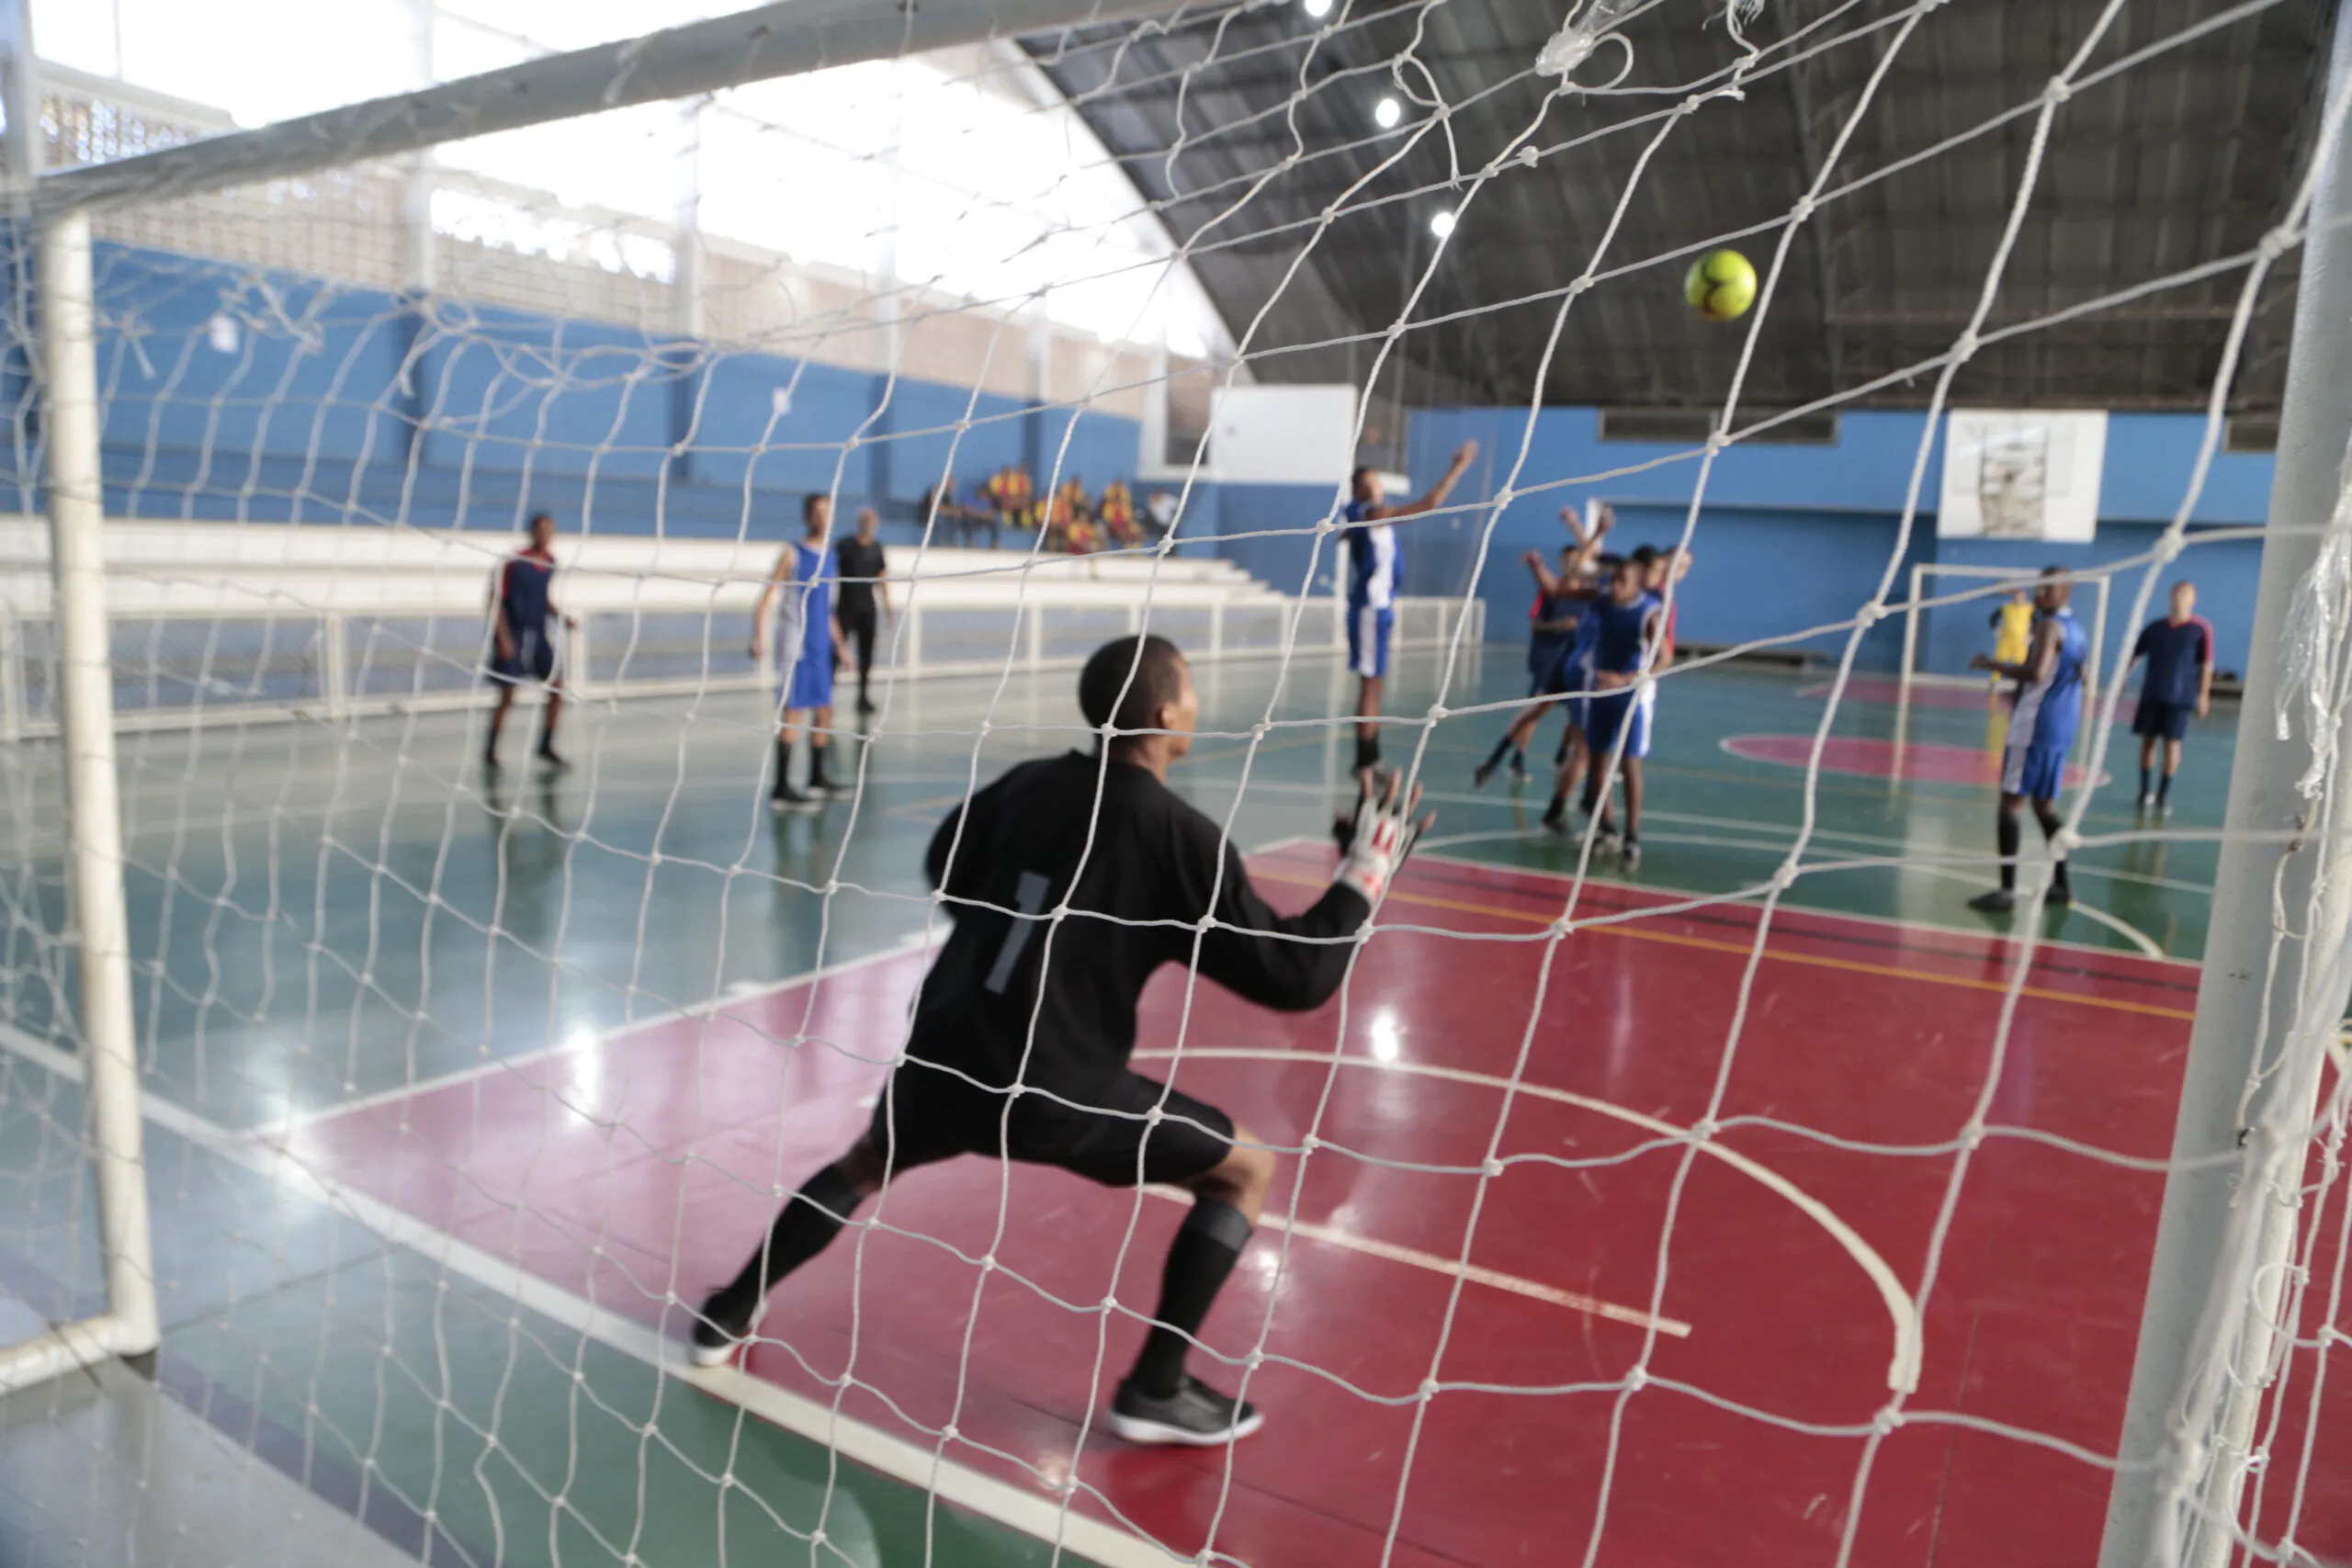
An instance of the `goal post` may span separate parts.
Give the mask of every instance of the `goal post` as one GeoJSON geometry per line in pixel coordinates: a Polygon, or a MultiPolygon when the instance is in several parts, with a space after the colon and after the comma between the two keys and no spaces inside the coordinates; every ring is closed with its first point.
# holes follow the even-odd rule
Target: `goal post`
{"type": "MultiPolygon", "coordinates": [[[[1986,610],[2012,590],[2031,591],[2041,580],[2038,571],[1984,566],[1917,561],[1909,570],[1909,595],[1902,606],[1903,630],[1899,680],[1901,701],[1909,702],[1916,683],[1977,684],[1981,677],[1952,672],[1934,673],[1920,669],[1927,617],[1940,611],[1983,626],[1986,610]],[[1939,579],[1955,580],[1964,586],[1938,591],[1939,579]]],[[[2111,581],[2106,572],[2086,571],[2070,574],[2067,580],[2079,590],[2088,587],[2094,599],[2086,627],[2088,647],[2082,681],[2086,694],[2100,693],[2111,581]]],[[[1979,642],[1989,649],[1989,637],[1979,642]]]]}

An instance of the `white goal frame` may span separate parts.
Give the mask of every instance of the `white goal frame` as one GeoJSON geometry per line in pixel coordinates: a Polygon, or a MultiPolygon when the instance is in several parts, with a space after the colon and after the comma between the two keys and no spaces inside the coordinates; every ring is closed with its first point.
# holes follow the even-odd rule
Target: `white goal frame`
{"type": "MultiPolygon", "coordinates": [[[[1980,606],[1993,602],[1993,593],[2013,588],[2031,589],[2042,580],[2035,570],[1918,561],[1910,567],[1909,593],[1902,607],[1904,626],[1898,702],[1907,707],[1915,685],[1976,685],[1979,677],[1928,674],[1917,669],[1922,615],[1934,608],[1980,606]],[[1996,583],[1996,590],[1951,595],[1931,602],[1927,598],[1929,579],[1939,576],[1996,583]]],[[[2089,648],[2083,675],[2083,687],[2088,694],[2102,694],[2103,647],[2109,615],[2110,582],[2107,573],[2075,572],[2064,581],[2096,590],[2096,604],[2088,624],[2089,648]]]]}

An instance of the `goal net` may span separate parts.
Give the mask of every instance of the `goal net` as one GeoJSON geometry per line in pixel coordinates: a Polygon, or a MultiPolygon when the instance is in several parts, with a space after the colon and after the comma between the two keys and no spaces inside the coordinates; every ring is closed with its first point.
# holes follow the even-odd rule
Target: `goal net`
{"type": "MultiPolygon", "coordinates": [[[[6,230],[12,515],[0,519],[0,1540],[93,1541],[88,1561],[153,1561],[193,1531],[283,1547],[285,1562],[957,1564],[2316,1562],[2351,1558],[2342,1156],[2352,867],[2337,819],[2351,612],[2344,299],[2299,315],[2268,526],[2193,527],[2249,360],[2347,263],[2340,72],[2276,214],[2093,289],[2013,287],[2019,256],[2052,245],[2061,164],[2163,84],[2234,70],[2295,32],[2289,0],[2151,13],[2060,7],[2049,71],[1954,136],[1903,124],[1905,94],[2009,24],[2003,7],[1572,0],[1483,54],[1448,7],[854,1],[601,40],[594,17],[484,4],[364,6],[304,47],[350,83],[201,103],[75,64],[7,73],[18,218],[6,230]],[[1127,920],[1174,955],[1136,1003],[1136,1067],[1166,1097],[1102,1110],[1046,1076],[964,1087],[1005,1130],[1041,1102],[1091,1115],[1136,1179],[973,1158],[890,1171],[718,1366],[690,1362],[707,1299],[878,1114],[958,921],[1009,920],[1006,976],[1094,985],[1056,944],[1102,909],[957,894],[943,824],[1016,763],[1108,759],[1074,694],[1085,660],[1148,633],[1183,651],[1198,719],[1166,782],[1212,825],[1214,889],[1182,919],[1127,920]],[[2052,367],[2117,321],[2224,322],[2184,391],[2178,478],[2142,545],[2064,555],[2086,628],[2077,782],[2015,858],[2018,909],[1964,915],[1956,880],[1991,885],[1994,792],[1913,821],[1869,815],[1925,775],[1853,784],[1894,663],[1897,757],[1932,734],[1919,696],[1989,646],[2012,569],[1921,559],[1951,411],[2052,367]],[[2226,819],[2135,819],[2109,773],[2128,756],[2125,637],[2224,547],[2263,542],[2226,819]],[[1634,542],[1687,553],[1774,605],[1732,637],[1706,625],[1670,554],[1628,664],[1539,690],[1525,794],[1471,795],[1472,765],[1529,701],[1520,555],[1566,502],[1626,515],[1586,614],[1644,603],[1634,542]],[[1720,820],[1677,803],[1724,762],[1662,751],[1646,870],[1564,784],[1566,833],[1538,827],[1555,715],[1793,714],[1784,773],[1737,773],[1772,805],[1720,820]],[[1841,586],[1835,615],[1788,589],[1785,493],[1732,477],[1804,423],[1866,406],[1906,419],[1881,536],[1808,558],[1841,586]],[[1848,356],[1818,399],[1782,373],[1799,299],[1833,310],[1838,257],[1892,232],[1887,192],[1954,181],[1969,271],[1931,333],[1866,310],[1836,329],[1848,356]],[[1297,918],[1329,896],[1359,761],[1429,790],[1441,823],[1340,935],[1268,939],[1270,971],[1345,962],[1327,997],[1240,981],[1227,876],[1297,918]],[[1264,1415],[1265,1435],[1150,1452],[1122,1401],[1131,1369],[1210,1273],[1191,1374],[1264,1415]],[[1693,435],[1596,444],[1544,406],[1563,357],[1647,358],[1625,400],[1710,411],[1693,435]],[[1681,366],[1608,324],[1684,308],[1685,269],[1736,247],[1754,301],[1681,366]],[[2165,948],[2113,915],[2087,942],[2052,919],[2055,858],[2152,897],[2186,893],[2192,935],[2165,948]],[[1252,1229],[1168,1140],[1231,1138],[1272,1166],[1252,1229]],[[1804,165],[1729,203],[1748,117],[1802,118],[1804,165]],[[1532,193],[1575,186],[1537,290],[1498,253],[1532,193]],[[1832,662],[1798,692],[1756,655],[1832,662]]],[[[1647,716],[1581,753],[1632,811],[1647,716]]],[[[1100,805],[1022,829],[1109,857],[1100,805]]],[[[115,49],[134,62],[162,12],[132,4],[115,49]]]]}

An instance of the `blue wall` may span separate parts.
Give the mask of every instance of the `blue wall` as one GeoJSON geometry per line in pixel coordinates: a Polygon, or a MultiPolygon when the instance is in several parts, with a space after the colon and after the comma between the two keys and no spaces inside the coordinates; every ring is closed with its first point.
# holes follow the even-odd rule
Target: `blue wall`
{"type": "MultiPolygon", "coordinates": [[[[891,536],[916,536],[915,502],[950,459],[962,488],[1007,462],[1029,460],[1042,488],[1057,460],[1098,494],[1104,481],[1135,473],[1141,435],[1136,422],[1091,410],[1079,412],[764,354],[722,352],[697,341],[498,309],[438,302],[429,315],[391,294],[108,243],[95,257],[107,504],[116,515],[206,520],[391,523],[510,530],[531,510],[552,510],[569,531],[780,538],[796,526],[801,492],[837,490],[839,511],[877,505],[891,536]],[[233,347],[216,346],[209,327],[220,316],[240,323],[233,347]]],[[[37,437],[39,414],[26,403],[21,344],[10,344],[5,392],[25,434],[37,437]]]]}
{"type": "MultiPolygon", "coordinates": [[[[1918,412],[1848,412],[1836,446],[1734,446],[1716,457],[1694,537],[1696,566],[1678,593],[1684,640],[1720,644],[1773,638],[1834,657],[1843,633],[1796,637],[1804,628],[1849,621],[1875,588],[1898,544],[1900,516],[1927,422],[1918,412]]],[[[1683,446],[1600,440],[1596,410],[1546,407],[1530,423],[1526,410],[1443,409],[1416,413],[1409,433],[1410,468],[1417,486],[1435,479],[1460,441],[1476,438],[1481,453],[1453,497],[1460,513],[1432,528],[1416,522],[1405,528],[1407,591],[1419,593],[1480,592],[1488,602],[1490,636],[1509,639],[1523,621],[1533,588],[1520,558],[1531,547],[1554,553],[1567,538],[1556,517],[1562,502],[1603,498],[1616,504],[1623,547],[1679,539],[1701,462],[1683,446]],[[1479,568],[1476,536],[1495,515],[1492,502],[1525,441],[1528,451],[1479,568]]],[[[2110,416],[2098,538],[2086,546],[2028,546],[1934,537],[1941,459],[1939,433],[1920,479],[1921,503],[1891,598],[1905,596],[1910,565],[1922,561],[2029,568],[2096,566],[2148,550],[2185,495],[2203,425],[2196,415],[2119,414],[2110,416]]],[[[2269,456],[2218,454],[2191,520],[2190,546],[2159,581],[2151,614],[2161,614],[2165,585],[2182,576],[2199,582],[2201,612],[2215,624],[2221,668],[2245,669],[2260,545],[2253,541],[2195,542],[2200,530],[2263,523],[2273,466],[2269,456]]],[[[1921,667],[1957,673],[1985,643],[1989,601],[1928,614],[1921,667]]],[[[1860,660],[1868,668],[1893,669],[1900,657],[1900,624],[1893,619],[1867,633],[1860,660]]],[[[2141,580],[2135,572],[2113,580],[2109,650],[2129,648],[2128,610],[2141,580]]],[[[1930,593],[1951,593],[1965,583],[1930,580],[1930,593]]]]}

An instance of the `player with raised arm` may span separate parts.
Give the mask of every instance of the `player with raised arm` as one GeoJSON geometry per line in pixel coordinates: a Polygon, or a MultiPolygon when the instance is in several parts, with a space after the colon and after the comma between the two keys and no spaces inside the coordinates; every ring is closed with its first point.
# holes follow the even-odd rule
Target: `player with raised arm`
{"type": "Polygon", "coordinates": [[[1524,749],[1547,713],[1557,709],[1566,718],[1565,733],[1554,766],[1562,765],[1571,749],[1581,750],[1580,713],[1567,694],[1585,689],[1573,674],[1570,656],[1584,607],[1596,592],[1589,584],[1589,565],[1614,520],[1605,503],[1599,503],[1589,533],[1573,506],[1564,506],[1559,513],[1574,542],[1563,549],[1557,572],[1547,570],[1540,552],[1530,550],[1522,558],[1536,581],[1537,592],[1531,613],[1529,656],[1531,705],[1516,715],[1509,730],[1473,773],[1474,788],[1484,788],[1509,755],[1515,779],[1526,777],[1524,749]]]}
{"type": "Polygon", "coordinates": [[[820,492],[804,497],[804,539],[783,548],[753,609],[751,654],[755,663],[764,658],[771,607],[781,597],[777,643],[781,710],[769,807],[772,811],[812,810],[837,787],[827,775],[826,758],[833,718],[833,682],[842,632],[833,612],[833,585],[827,560],[832,506],[830,495],[820,492]],[[788,778],[794,745],[804,727],[808,732],[810,756],[807,788],[796,788],[788,778]]]}
{"type": "MultiPolygon", "coordinates": [[[[2019,682],[2004,755],[1996,838],[2000,861],[2000,886],[1971,900],[1971,908],[1984,912],[2004,912],[2015,908],[2016,866],[2021,838],[2020,807],[2030,798],[2047,841],[2053,840],[2062,824],[2054,804],[2061,790],[2067,754],[2080,722],[2083,667],[2089,639],[2068,606],[2072,588],[2063,567],[2045,567],[2034,596],[2037,612],[2025,660],[2012,664],[1975,655],[1970,666],[2019,682]]],[[[2056,906],[2072,902],[2065,856],[2053,849],[2054,869],[2046,901],[2056,906]]]]}
{"type": "MultiPolygon", "coordinates": [[[[1645,783],[1643,762],[1648,749],[1651,708],[1636,686],[1645,667],[1653,676],[1666,669],[1661,605],[1646,586],[1651,563],[1628,557],[1612,567],[1608,593],[1594,601],[1586,613],[1591,623],[1592,694],[1586,706],[1583,811],[1600,816],[1601,843],[1618,847],[1625,869],[1638,868],[1641,857],[1638,837],[1645,783]],[[1625,793],[1625,825],[1619,841],[1610,819],[1610,803],[1600,793],[1614,751],[1625,793]]],[[[1555,805],[1566,790],[1565,782],[1555,789],[1555,805]]]]}
{"type": "Polygon", "coordinates": [[[1442,477],[1420,499],[1396,507],[1381,504],[1379,472],[1368,466],[1356,468],[1351,479],[1351,499],[1342,512],[1343,566],[1346,575],[1346,634],[1350,668],[1359,678],[1354,768],[1360,779],[1367,777],[1381,762],[1378,727],[1399,571],[1399,550],[1392,521],[1428,513],[1442,506],[1478,450],[1474,440],[1458,447],[1442,477]]]}
{"type": "Polygon", "coordinates": [[[558,619],[567,627],[575,623],[558,610],[551,599],[551,581],[556,564],[551,548],[557,527],[551,515],[541,511],[529,519],[527,546],[503,561],[492,581],[489,604],[492,642],[489,678],[500,690],[489,720],[483,760],[486,769],[499,768],[498,744],[519,685],[526,680],[541,682],[546,690],[546,705],[537,758],[546,767],[561,770],[570,765],[553,748],[553,738],[562,705],[562,682],[555,638],[550,635],[549,623],[558,619]]]}
{"type": "Polygon", "coordinates": [[[878,540],[878,515],[873,507],[865,507],[857,514],[855,532],[835,547],[835,618],[843,637],[843,645],[854,656],[858,685],[856,711],[862,717],[876,711],[869,696],[878,619],[887,619],[891,614],[886,552],[878,540]]]}
{"type": "Polygon", "coordinates": [[[2169,789],[2180,764],[2184,737],[2190,715],[2202,719],[2209,711],[2213,672],[2213,634],[2211,623],[2194,614],[2197,593],[2195,583],[2184,581],[2172,586],[2167,616],[2151,622],[2138,636],[2131,659],[2147,660],[2132,729],[2141,738],[2138,811],[2169,815],[2169,789]],[[2164,747],[2161,780],[2152,794],[2151,774],[2158,742],[2164,747]]]}
{"type": "Polygon", "coordinates": [[[863,1201],[904,1171],[967,1154],[1056,1167],[1113,1188],[1164,1183],[1189,1189],[1195,1201],[1170,1247],[1154,1321],[1111,1406],[1110,1428],[1132,1442],[1215,1446],[1247,1437],[1261,1424],[1254,1408],[1189,1376],[1184,1362],[1216,1295],[1249,1241],[1275,1169],[1271,1152],[1221,1110],[1132,1071],[1138,994],[1163,964],[1197,964],[1199,973],[1260,1006],[1305,1011],[1334,995],[1371,912],[1427,821],[1389,774],[1360,797],[1350,843],[1330,887],[1304,913],[1280,917],[1261,899],[1222,828],[1166,787],[1167,772],[1188,752],[1199,709],[1186,660],[1166,638],[1126,636],[1097,649],[1079,677],[1079,702],[1098,747],[1021,763],[976,794],[935,831],[924,865],[955,923],[917,998],[905,1050],[866,1128],[843,1156],[801,1186],[736,1278],[705,1302],[693,1331],[693,1359],[717,1365],[752,1333],[768,1292],[828,1245],[863,1201]]]}

